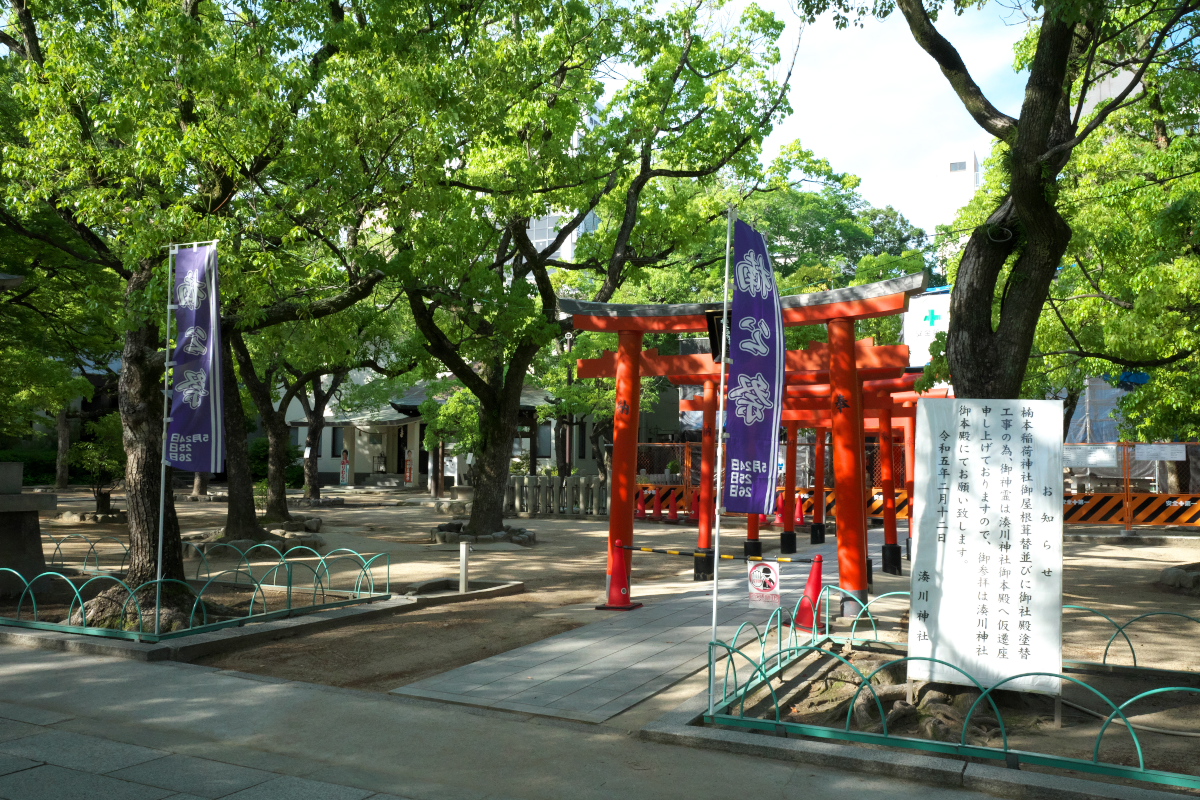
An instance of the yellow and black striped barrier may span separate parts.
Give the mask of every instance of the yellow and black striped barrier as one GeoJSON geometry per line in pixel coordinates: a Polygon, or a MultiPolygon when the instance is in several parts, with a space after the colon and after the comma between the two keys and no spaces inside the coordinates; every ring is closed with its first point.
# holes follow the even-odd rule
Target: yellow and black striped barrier
{"type": "MultiPolygon", "coordinates": [[[[684,551],[620,545],[621,549],[652,553],[699,558],[703,558],[714,555],[711,553],[706,553],[698,551],[684,551]]],[[[740,556],[723,554],[718,557],[723,560],[765,561],[785,563],[800,563],[809,564],[813,562],[811,558],[790,558],[786,557],[772,558],[766,558],[759,556],[740,556]]]]}
{"type": "MultiPolygon", "coordinates": [[[[1131,493],[1130,498],[1132,514],[1131,525],[1159,525],[1200,526],[1200,495],[1131,493]]],[[[1125,495],[1116,493],[1097,493],[1068,495],[1064,497],[1064,522],[1071,524],[1124,524],[1126,520],[1125,495]]]]}

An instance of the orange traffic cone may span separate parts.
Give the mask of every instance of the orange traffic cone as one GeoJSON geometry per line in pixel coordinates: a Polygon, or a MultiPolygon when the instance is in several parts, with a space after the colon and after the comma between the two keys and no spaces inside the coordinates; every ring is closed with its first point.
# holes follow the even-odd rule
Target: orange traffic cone
{"type": "Polygon", "coordinates": [[[660,487],[656,487],[654,493],[651,520],[658,522],[663,522],[663,500],[664,490],[660,487]]]}
{"type": "MultiPolygon", "coordinates": [[[[797,611],[794,624],[796,628],[811,631],[814,627],[814,619],[819,618],[818,605],[823,584],[822,575],[822,556],[818,554],[813,557],[812,568],[807,582],[803,598],[797,611]]],[[[818,633],[825,634],[827,629],[823,622],[818,625],[818,633]]]]}
{"type": "Polygon", "coordinates": [[[645,494],[644,490],[639,489],[637,493],[635,519],[644,520],[647,516],[645,494]]]}
{"type": "Polygon", "coordinates": [[[801,493],[797,493],[795,504],[795,522],[802,525],[805,524],[804,502],[805,496],[801,493]]]}
{"type": "Polygon", "coordinates": [[[670,491],[668,502],[668,513],[667,522],[673,524],[679,524],[679,491],[674,489],[670,491]]]}
{"type": "Polygon", "coordinates": [[[782,526],[784,523],[784,492],[779,492],[777,495],[775,514],[773,524],[777,526],[782,526]]]}
{"type": "Polygon", "coordinates": [[[697,522],[699,519],[699,492],[694,490],[690,494],[688,501],[689,510],[688,517],[689,522],[697,522]]]}

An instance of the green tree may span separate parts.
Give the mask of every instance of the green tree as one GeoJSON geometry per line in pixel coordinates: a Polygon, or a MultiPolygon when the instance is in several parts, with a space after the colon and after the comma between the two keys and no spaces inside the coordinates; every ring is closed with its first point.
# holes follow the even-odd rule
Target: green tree
{"type": "MultiPolygon", "coordinates": [[[[452,27],[460,12],[423,5],[411,28],[400,2],[363,3],[351,16],[339,3],[305,2],[277,4],[153,0],[100,6],[53,0],[33,6],[11,3],[0,20],[0,40],[9,50],[0,60],[7,77],[0,98],[6,110],[3,214],[0,223],[7,233],[69,255],[71,267],[104,270],[122,295],[114,322],[123,335],[119,392],[127,465],[131,552],[128,582],[136,585],[154,578],[159,513],[163,351],[161,327],[166,242],[219,238],[229,244],[223,251],[226,328],[231,335],[336,313],[371,295],[396,251],[365,233],[376,226],[378,179],[402,153],[413,153],[406,130],[428,145],[438,127],[420,124],[396,85],[446,60],[435,52],[449,37],[423,35],[421,26],[452,27]],[[389,95],[381,96],[379,77],[387,71],[389,95]],[[310,253],[319,247],[324,256],[313,264],[310,253]]],[[[227,353],[230,500],[229,529],[257,529],[245,447],[245,426],[231,356],[227,353]]],[[[183,578],[177,519],[169,498],[165,510],[164,576],[183,578]]],[[[123,598],[111,598],[114,614],[125,605],[123,598]]],[[[445,163],[440,150],[431,161],[445,163]]]]}
{"type": "Polygon", "coordinates": [[[774,17],[751,5],[736,25],[723,30],[711,24],[710,6],[697,2],[656,11],[652,6],[597,2],[588,5],[548,3],[542,7],[516,7],[493,21],[458,54],[453,66],[463,78],[455,97],[472,112],[457,119],[461,149],[440,175],[420,187],[427,205],[420,219],[394,220],[397,241],[412,245],[413,261],[401,278],[428,354],[442,364],[479,400],[480,442],[475,468],[477,487],[469,530],[498,530],[522,386],[539,351],[565,329],[558,318],[556,294],[576,271],[585,277],[574,285],[580,296],[607,302],[624,285],[678,256],[721,212],[700,189],[716,184],[719,174],[756,175],[759,143],[786,110],[786,76],[773,74],[781,60],[775,42],[783,27],[774,17]],[[554,223],[531,231],[531,224],[551,216],[554,223]]]}
{"type": "MultiPolygon", "coordinates": [[[[1124,369],[1150,372],[1152,380],[1123,399],[1124,435],[1140,440],[1189,437],[1197,432],[1194,376],[1200,347],[1200,261],[1197,256],[1196,197],[1200,197],[1200,159],[1195,134],[1200,132],[1191,102],[1200,87],[1193,72],[1162,71],[1142,80],[1147,103],[1114,112],[1092,137],[1080,145],[1058,181],[1058,202],[1074,233],[1060,269],[1056,273],[1040,319],[1021,394],[1031,397],[1057,396],[1064,399],[1065,426],[1089,377],[1116,379],[1124,369]]],[[[1008,146],[999,142],[989,162],[987,177],[979,195],[965,208],[954,228],[981,225],[998,199],[1006,194],[1008,146]]]]}
{"type": "Polygon", "coordinates": [[[112,413],[85,425],[85,429],[93,438],[88,441],[79,441],[70,447],[70,462],[84,471],[88,476],[96,503],[96,512],[106,514],[111,511],[111,492],[125,476],[126,454],[123,446],[120,414],[112,413]]]}
{"type": "MultiPolygon", "coordinates": [[[[870,4],[845,0],[801,0],[799,5],[810,17],[831,9],[841,26],[868,14],[883,17],[899,7],[917,44],[935,61],[965,109],[981,128],[1004,144],[1003,191],[993,197],[986,218],[974,230],[962,254],[954,284],[946,355],[959,397],[1017,397],[1020,391],[1042,310],[1073,233],[1063,211],[1060,177],[1080,145],[1094,138],[1112,114],[1124,108],[1150,109],[1153,93],[1143,90],[1156,76],[1190,69],[1195,62],[1196,13],[1200,6],[1195,0],[1125,4],[1053,0],[1033,6],[1029,34],[1018,50],[1018,66],[1029,71],[1021,108],[1016,117],[999,110],[984,94],[967,69],[958,51],[935,27],[937,15],[946,5],[912,0],[870,4]],[[1100,92],[1107,84],[1118,87],[1109,97],[1100,92]]],[[[951,7],[957,12],[971,4],[957,0],[951,7]]]]}

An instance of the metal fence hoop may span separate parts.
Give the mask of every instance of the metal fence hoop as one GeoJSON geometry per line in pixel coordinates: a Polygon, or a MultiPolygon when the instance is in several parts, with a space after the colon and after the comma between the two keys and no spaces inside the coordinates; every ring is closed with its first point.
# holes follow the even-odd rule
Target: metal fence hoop
{"type": "MultiPolygon", "coordinates": [[[[1137,667],[1137,656],[1135,647],[1129,637],[1124,633],[1123,628],[1110,617],[1089,607],[1073,605],[1064,605],[1063,609],[1083,610],[1101,617],[1110,623],[1116,631],[1114,638],[1117,632],[1122,635],[1130,649],[1133,662],[1133,666],[1137,667]]],[[[1107,647],[1102,663],[1107,664],[1107,647]]]]}
{"type": "MultiPolygon", "coordinates": [[[[1026,677],[1035,677],[1040,676],[1057,678],[1071,682],[1087,689],[1112,707],[1125,723],[1133,739],[1138,756],[1140,770],[1145,771],[1144,754],[1135,730],[1130,725],[1122,710],[1100,691],[1078,679],[1058,673],[1040,672],[1030,672],[1009,677],[987,688],[970,708],[963,724],[963,736],[961,744],[966,745],[965,732],[971,718],[982,699],[1011,681],[1026,677]]],[[[1092,763],[1099,763],[1098,759],[1100,740],[1098,735],[1093,755],[1092,763]]]]}
{"type": "Polygon", "coordinates": [[[1112,643],[1115,639],[1118,633],[1124,633],[1125,628],[1143,619],[1156,616],[1170,616],[1184,618],[1200,625],[1200,619],[1179,612],[1167,611],[1153,611],[1135,617],[1122,625],[1113,635],[1106,646],[1104,656],[1104,663],[1106,663],[1108,653],[1112,643]]]}

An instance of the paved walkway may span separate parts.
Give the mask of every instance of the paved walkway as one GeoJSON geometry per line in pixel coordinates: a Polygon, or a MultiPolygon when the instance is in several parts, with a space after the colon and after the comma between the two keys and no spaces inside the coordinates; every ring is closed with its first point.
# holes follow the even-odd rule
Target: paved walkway
{"type": "MultiPolygon", "coordinates": [[[[705,667],[712,617],[711,585],[694,584],[699,588],[674,597],[641,598],[636,583],[632,590],[636,600],[646,599],[647,606],[393,690],[395,694],[595,723],[605,721],[705,667]]],[[[742,561],[723,561],[718,611],[719,637],[728,641],[743,621],[764,626],[770,612],[749,608],[742,561]]],[[[784,608],[792,609],[802,593],[810,568],[804,564],[783,564],[784,608]]],[[[824,561],[823,579],[827,585],[837,585],[836,540],[830,535],[822,546],[802,545],[801,558],[821,554],[824,561]]],[[[871,529],[869,553],[878,567],[881,563],[882,529],[871,529]]],[[[722,538],[740,554],[743,531],[722,538]]],[[[634,553],[634,559],[671,557],[662,555],[634,553]]],[[[767,545],[777,542],[777,535],[763,534],[767,545]]]]}
{"type": "MultiPolygon", "coordinates": [[[[658,598],[643,607],[393,690],[396,694],[596,723],[607,720],[705,667],[711,630],[712,606],[710,589],[688,592],[674,598],[658,598]]],[[[718,605],[719,635],[727,641],[743,621],[763,626],[770,612],[749,609],[743,581],[723,580],[718,605]]],[[[788,605],[795,604],[799,591],[787,593],[788,605]]]]}
{"type": "Polygon", "coordinates": [[[644,741],[615,725],[592,725],[257,677],[185,664],[153,664],[0,646],[0,798],[7,800],[139,800],[217,798],[244,800],[551,800],[694,800],[732,793],[765,800],[809,800],[817,791],[824,800],[859,800],[866,795],[911,800],[957,800],[985,795],[818,767],[644,741]]]}

